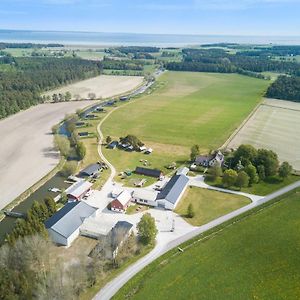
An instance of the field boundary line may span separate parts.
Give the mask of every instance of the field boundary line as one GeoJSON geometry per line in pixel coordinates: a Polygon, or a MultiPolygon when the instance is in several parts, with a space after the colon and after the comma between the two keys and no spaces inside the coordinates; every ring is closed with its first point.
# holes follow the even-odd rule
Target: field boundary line
{"type": "Polygon", "coordinates": [[[250,119],[258,110],[261,105],[263,105],[263,100],[261,100],[250,113],[234,131],[225,142],[219,149],[226,149],[231,141],[236,137],[236,136],[242,129],[247,123],[250,119]]]}

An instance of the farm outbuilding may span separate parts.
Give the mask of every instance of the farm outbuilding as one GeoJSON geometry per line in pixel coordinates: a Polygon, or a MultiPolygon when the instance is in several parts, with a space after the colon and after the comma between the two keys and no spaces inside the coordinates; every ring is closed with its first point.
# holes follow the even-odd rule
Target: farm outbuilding
{"type": "Polygon", "coordinates": [[[111,209],[112,211],[124,213],[128,207],[132,198],[131,194],[128,191],[124,190],[126,191],[122,191],[111,203],[111,209]]]}
{"type": "Polygon", "coordinates": [[[135,174],[137,174],[152,177],[159,179],[163,177],[163,175],[162,171],[157,169],[153,169],[141,167],[136,167],[135,172],[135,174]]]}
{"type": "Polygon", "coordinates": [[[150,190],[144,189],[136,189],[133,194],[133,200],[138,203],[153,206],[157,206],[157,202],[156,201],[158,194],[158,192],[150,190]]]}
{"type": "Polygon", "coordinates": [[[89,182],[84,180],[81,180],[75,183],[65,190],[65,192],[69,200],[73,200],[78,201],[82,200],[82,199],[91,189],[92,185],[93,184],[89,182]]]}
{"type": "Polygon", "coordinates": [[[69,247],[74,240],[79,236],[80,232],[80,227],[85,219],[89,217],[95,213],[97,209],[91,206],[84,202],[69,202],[62,208],[58,211],[50,218],[45,222],[45,226],[50,236],[54,243],[62,245],[69,247]]]}
{"type": "Polygon", "coordinates": [[[168,182],[162,190],[158,195],[157,200],[157,206],[162,207],[166,209],[172,210],[176,208],[177,205],[184,193],[188,185],[189,179],[187,176],[182,174],[180,175],[175,174],[168,182]]]}
{"type": "Polygon", "coordinates": [[[101,165],[98,163],[94,164],[91,164],[82,170],[80,171],[80,175],[83,176],[91,177],[99,173],[102,169],[101,165]]]}

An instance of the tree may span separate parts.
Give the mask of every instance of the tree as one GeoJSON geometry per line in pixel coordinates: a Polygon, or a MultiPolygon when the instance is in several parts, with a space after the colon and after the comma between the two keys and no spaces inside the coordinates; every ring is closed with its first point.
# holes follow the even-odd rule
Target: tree
{"type": "Polygon", "coordinates": [[[292,166],[287,162],[283,162],[279,168],[278,172],[280,177],[282,178],[286,178],[287,177],[291,174],[292,170],[292,166]]]}
{"type": "Polygon", "coordinates": [[[75,173],[77,169],[77,162],[73,161],[68,161],[68,163],[67,161],[60,172],[63,176],[67,177],[71,175],[75,174],[75,173]]]}
{"type": "Polygon", "coordinates": [[[72,97],[71,93],[68,91],[65,93],[65,101],[70,101],[72,97]]]}
{"type": "Polygon", "coordinates": [[[236,179],[236,184],[235,182],[236,186],[237,186],[241,189],[243,187],[247,187],[249,184],[249,178],[248,174],[244,171],[240,171],[238,174],[237,178],[236,179]]]}
{"type": "Polygon", "coordinates": [[[241,160],[241,164],[246,167],[249,163],[253,163],[255,160],[257,156],[257,151],[253,146],[245,144],[241,144],[234,153],[233,159],[234,165],[237,165],[241,160]]]}
{"type": "Polygon", "coordinates": [[[265,173],[265,169],[263,165],[258,165],[257,168],[258,175],[260,180],[263,180],[261,181],[265,180],[266,176],[265,173]]]}
{"type": "Polygon", "coordinates": [[[223,185],[229,187],[233,186],[236,182],[237,178],[238,175],[236,171],[232,169],[229,169],[225,171],[223,175],[222,181],[223,185]]]}
{"type": "Polygon", "coordinates": [[[244,169],[244,170],[247,174],[249,177],[249,184],[251,185],[258,182],[259,181],[259,177],[257,173],[256,167],[251,164],[247,165],[244,169]]]}
{"type": "Polygon", "coordinates": [[[138,232],[140,240],[146,245],[148,244],[152,244],[154,243],[157,232],[158,232],[156,227],[155,220],[149,213],[147,213],[143,215],[141,219],[137,225],[138,232]]]}
{"type": "Polygon", "coordinates": [[[49,213],[50,218],[57,210],[56,204],[54,200],[52,199],[54,198],[48,197],[44,200],[44,201],[49,213]]]}
{"type": "Polygon", "coordinates": [[[216,165],[212,166],[208,171],[209,175],[211,176],[213,180],[215,180],[220,177],[221,177],[223,172],[222,171],[221,165],[220,167],[217,163],[216,165]]]}
{"type": "Polygon", "coordinates": [[[53,94],[52,97],[52,101],[56,103],[59,102],[59,98],[57,94],[53,94]]]}
{"type": "Polygon", "coordinates": [[[200,156],[200,149],[199,145],[193,145],[191,148],[190,158],[192,162],[195,161],[196,158],[199,154],[200,156]]]}
{"type": "Polygon", "coordinates": [[[110,144],[112,142],[112,138],[109,136],[107,136],[106,139],[106,144],[110,144]]]}
{"type": "Polygon", "coordinates": [[[188,218],[192,218],[196,215],[195,214],[194,208],[191,202],[188,206],[187,211],[187,216],[188,218]]]}
{"type": "Polygon", "coordinates": [[[60,151],[61,155],[62,155],[66,158],[68,157],[70,150],[70,143],[67,137],[59,135],[56,135],[54,139],[55,148],[59,151],[60,151]]]}
{"type": "Polygon", "coordinates": [[[272,151],[273,150],[260,149],[259,148],[257,157],[255,161],[255,165],[263,165],[265,170],[265,176],[267,177],[276,175],[276,174],[278,170],[279,163],[277,154],[272,151]]]}
{"type": "Polygon", "coordinates": [[[85,158],[86,152],[86,148],[84,144],[85,143],[78,141],[80,142],[77,142],[76,148],[76,152],[80,160],[83,160],[84,156],[85,158]]]}
{"type": "Polygon", "coordinates": [[[55,124],[57,125],[52,126],[52,132],[54,135],[58,133],[60,125],[59,124],[55,124]]]}

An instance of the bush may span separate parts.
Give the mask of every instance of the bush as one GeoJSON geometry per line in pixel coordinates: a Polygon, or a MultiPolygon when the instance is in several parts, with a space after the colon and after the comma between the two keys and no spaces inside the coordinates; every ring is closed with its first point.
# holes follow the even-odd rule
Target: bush
{"type": "Polygon", "coordinates": [[[70,162],[66,162],[61,171],[60,170],[61,175],[67,177],[71,175],[75,174],[75,173],[77,169],[77,162],[73,161],[68,161],[70,162]]]}

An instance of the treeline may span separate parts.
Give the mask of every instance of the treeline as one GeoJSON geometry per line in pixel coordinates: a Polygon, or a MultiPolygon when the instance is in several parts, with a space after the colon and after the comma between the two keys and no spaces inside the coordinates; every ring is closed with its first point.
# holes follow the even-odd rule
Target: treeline
{"type": "Polygon", "coordinates": [[[161,49],[157,47],[145,46],[129,46],[125,47],[125,46],[123,47],[117,47],[116,49],[122,53],[126,54],[133,53],[133,54],[138,53],[158,53],[160,50],[161,49]]]}
{"type": "Polygon", "coordinates": [[[288,62],[276,61],[269,58],[262,57],[242,56],[243,55],[230,54],[222,49],[213,48],[211,49],[182,49],[183,57],[183,62],[169,62],[165,63],[165,67],[170,70],[181,71],[215,72],[224,73],[241,73],[244,71],[259,73],[267,71],[271,71],[292,74],[296,75],[300,74],[300,64],[293,62],[288,62]]]}
{"type": "Polygon", "coordinates": [[[102,62],[103,69],[123,70],[131,70],[142,71],[143,69],[143,64],[142,64],[139,62],[134,61],[130,60],[118,60],[114,59],[104,58],[104,60],[102,62]]]}
{"type": "Polygon", "coordinates": [[[268,89],[266,95],[267,97],[272,98],[287,100],[295,101],[296,102],[300,102],[300,77],[296,77],[294,76],[290,77],[286,76],[279,76],[276,81],[272,83],[272,84],[268,89]]]}
{"type": "Polygon", "coordinates": [[[43,48],[48,47],[46,48],[60,47],[64,47],[64,45],[56,43],[41,44],[29,43],[12,43],[0,42],[0,49],[13,48],[20,48],[24,49],[33,48],[43,48]]]}
{"type": "Polygon", "coordinates": [[[55,201],[51,198],[46,198],[43,202],[39,203],[40,202],[35,201],[30,208],[27,213],[25,219],[18,219],[11,233],[7,235],[6,240],[10,245],[14,245],[19,238],[23,238],[27,236],[31,236],[37,234],[42,236],[47,237],[47,232],[45,227],[44,222],[54,214],[57,210],[55,201]]]}
{"type": "Polygon", "coordinates": [[[13,58],[12,64],[15,66],[16,71],[12,72],[0,72],[0,88],[1,92],[0,97],[0,118],[6,117],[19,111],[28,108],[33,105],[44,102],[44,100],[40,95],[41,92],[47,90],[69,83],[76,80],[80,80],[99,75],[102,69],[100,62],[91,61],[74,58],[60,58],[48,57],[46,58],[13,58]]]}

